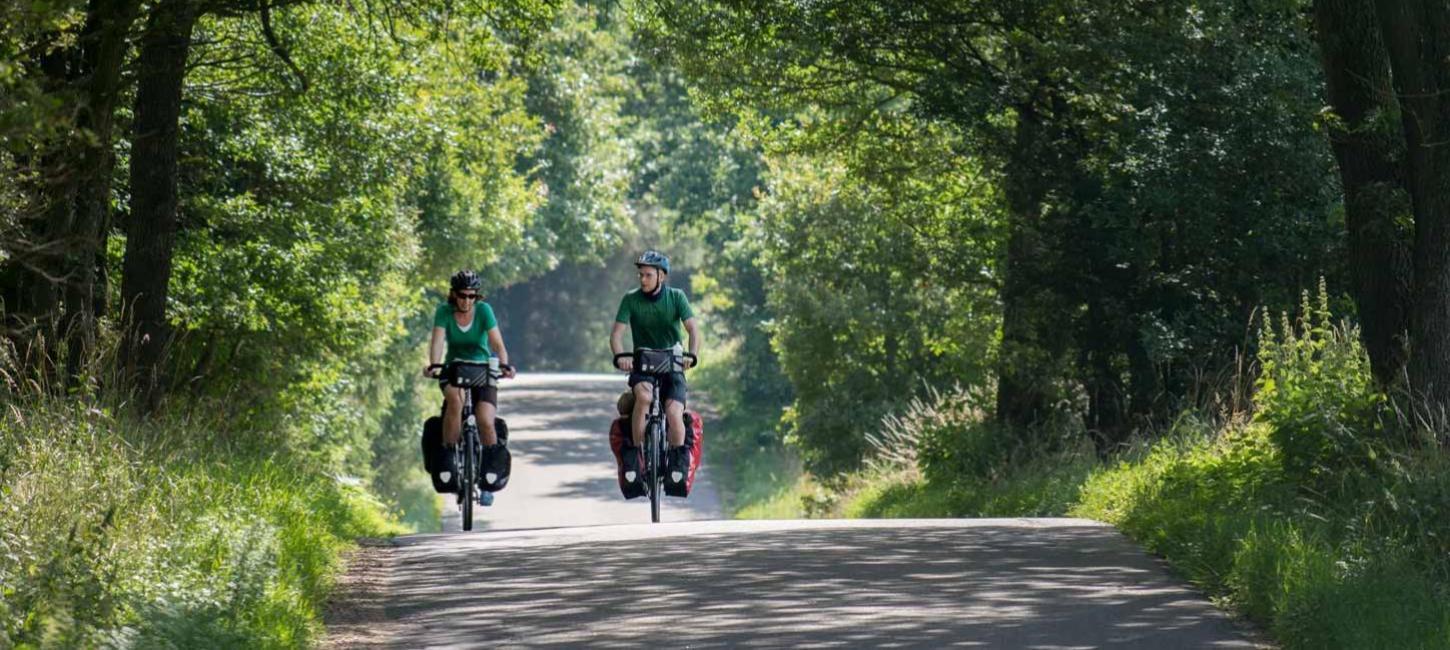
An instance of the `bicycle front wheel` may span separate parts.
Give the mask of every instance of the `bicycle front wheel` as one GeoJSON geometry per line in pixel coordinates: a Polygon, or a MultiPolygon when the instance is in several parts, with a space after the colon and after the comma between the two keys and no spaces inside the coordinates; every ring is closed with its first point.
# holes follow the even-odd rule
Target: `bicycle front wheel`
{"type": "Polygon", "coordinates": [[[464,460],[460,485],[462,526],[463,531],[471,531],[473,527],[474,491],[476,471],[476,461],[478,449],[478,444],[475,433],[466,429],[463,433],[464,440],[461,444],[464,450],[464,460]]]}
{"type": "Polygon", "coordinates": [[[658,524],[661,520],[661,491],[663,477],[661,467],[663,461],[661,450],[663,439],[662,426],[658,420],[653,420],[651,424],[647,443],[649,456],[648,460],[649,470],[647,478],[649,486],[652,522],[658,524]]]}

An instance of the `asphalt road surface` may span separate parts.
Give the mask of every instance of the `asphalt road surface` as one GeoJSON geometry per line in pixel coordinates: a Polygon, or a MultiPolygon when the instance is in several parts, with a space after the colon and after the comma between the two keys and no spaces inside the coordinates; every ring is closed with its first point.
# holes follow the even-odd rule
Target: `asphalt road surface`
{"type": "MultiPolygon", "coordinates": [[[[555,375],[522,378],[500,394],[511,427],[516,466],[510,485],[480,518],[489,530],[409,536],[367,545],[355,556],[327,615],[329,648],[858,648],[1262,648],[1240,627],[1108,525],[1076,519],[778,521],[720,521],[713,484],[699,482],[689,501],[667,500],[664,524],[649,524],[646,500],[624,501],[619,495],[604,435],[612,402],[624,383],[617,377],[555,375]]],[[[711,460],[706,422],[706,469],[711,460]]]]}

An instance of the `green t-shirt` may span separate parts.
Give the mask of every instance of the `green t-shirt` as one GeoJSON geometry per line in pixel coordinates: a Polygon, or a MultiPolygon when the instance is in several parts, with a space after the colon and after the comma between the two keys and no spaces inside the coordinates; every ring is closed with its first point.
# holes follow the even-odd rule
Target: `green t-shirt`
{"type": "Polygon", "coordinates": [[[434,327],[442,327],[446,333],[447,349],[444,364],[457,360],[480,362],[487,361],[491,354],[489,347],[487,333],[498,326],[495,315],[489,303],[479,301],[475,306],[473,320],[467,329],[461,329],[455,320],[453,306],[445,302],[436,308],[434,318],[434,327]]]}
{"type": "Polygon", "coordinates": [[[665,349],[683,341],[680,324],[694,315],[685,293],[681,290],[666,286],[664,295],[652,302],[637,289],[626,294],[620,304],[616,317],[616,322],[629,324],[635,347],[665,349]]]}

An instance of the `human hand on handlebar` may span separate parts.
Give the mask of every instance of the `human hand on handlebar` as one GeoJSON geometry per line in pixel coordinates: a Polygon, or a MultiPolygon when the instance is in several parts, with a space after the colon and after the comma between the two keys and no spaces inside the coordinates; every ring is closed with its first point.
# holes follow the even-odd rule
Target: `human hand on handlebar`
{"type": "Polygon", "coordinates": [[[421,373],[426,377],[437,379],[440,376],[444,366],[441,364],[427,364],[421,373]]]}
{"type": "Polygon", "coordinates": [[[632,355],[628,353],[615,354],[614,364],[617,369],[623,372],[632,372],[634,360],[632,355]]]}
{"type": "Polygon", "coordinates": [[[684,369],[691,369],[698,364],[698,358],[696,354],[686,352],[682,355],[684,360],[684,369]]]}
{"type": "Polygon", "coordinates": [[[500,364],[500,369],[502,378],[510,379],[514,378],[517,374],[514,366],[507,364],[500,364]]]}

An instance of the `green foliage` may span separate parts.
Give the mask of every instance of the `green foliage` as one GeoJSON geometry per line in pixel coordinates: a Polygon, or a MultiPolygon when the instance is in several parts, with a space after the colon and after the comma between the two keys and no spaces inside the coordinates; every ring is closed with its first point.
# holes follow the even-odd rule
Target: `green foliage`
{"type": "Polygon", "coordinates": [[[809,469],[829,474],[857,467],[866,449],[866,435],[893,400],[914,394],[922,385],[955,381],[978,383],[985,379],[996,321],[989,284],[982,281],[983,270],[989,267],[995,213],[982,200],[985,180],[955,159],[948,134],[925,142],[890,137],[918,128],[908,117],[875,122],[876,137],[863,133],[849,150],[820,157],[789,155],[770,160],[767,188],[749,229],[760,241],[757,261],[766,282],[770,340],[796,398],[787,416],[791,440],[798,444],[809,469]]]}
{"type": "Polygon", "coordinates": [[[1184,423],[1175,435],[1153,446],[1141,460],[1125,461],[1093,474],[1083,487],[1083,500],[1073,513],[1113,523],[1152,550],[1173,559],[1188,576],[1212,592],[1221,593],[1240,540],[1259,516],[1267,520],[1288,511],[1292,502],[1293,486],[1283,481],[1277,452],[1262,425],[1233,429],[1219,438],[1206,423],[1184,423]]]}
{"type": "Polygon", "coordinates": [[[1044,437],[1031,445],[985,416],[983,408],[991,396],[959,386],[947,391],[928,390],[925,395],[911,399],[900,414],[883,417],[880,430],[869,436],[873,448],[861,491],[843,509],[848,516],[883,517],[931,517],[1062,516],[1077,499],[1077,490],[1095,464],[1090,451],[1072,443],[1049,445],[1044,437]]]}
{"type": "Polygon", "coordinates": [[[630,181],[632,126],[623,113],[623,105],[633,90],[634,80],[626,73],[630,55],[624,23],[617,21],[611,8],[581,3],[568,3],[552,27],[535,46],[542,61],[527,74],[528,88],[525,105],[531,115],[544,123],[546,136],[534,155],[520,160],[519,167],[534,170],[547,199],[536,214],[523,248],[510,256],[524,260],[509,262],[535,274],[553,267],[559,260],[592,261],[616,249],[631,223],[624,197],[630,181]]]}
{"type": "Polygon", "coordinates": [[[770,164],[758,217],[762,276],[795,293],[766,299],[772,339],[796,394],[792,432],[814,470],[853,468],[865,448],[842,408],[917,390],[913,375],[885,389],[865,370],[882,360],[852,353],[897,327],[850,318],[861,311],[879,315],[883,285],[907,312],[920,312],[913,283],[952,292],[924,298],[961,322],[934,322],[935,310],[926,310],[927,331],[949,333],[923,346],[936,352],[922,367],[956,364],[954,379],[981,385],[985,368],[996,366],[1111,442],[1177,412],[1202,377],[1230,364],[1254,303],[1288,308],[1296,289],[1317,275],[1338,273],[1335,186],[1324,141],[1309,126],[1319,108],[1317,63],[1304,25],[1288,4],[1270,1],[1229,6],[1170,3],[1146,12],[1120,5],[1069,0],[1020,6],[962,0],[926,3],[648,2],[640,18],[645,41],[687,73],[708,113],[738,120],[742,141],[759,141],[770,164]],[[1019,316],[1005,348],[996,327],[1009,303],[1019,316]],[[817,237],[792,237],[795,223],[808,224],[817,237]],[[865,345],[845,346],[839,331],[849,331],[865,345]],[[853,398],[812,396],[816,387],[853,398]]]}
{"type": "Polygon", "coordinates": [[[461,266],[478,268],[493,287],[536,271],[506,253],[525,246],[543,188],[528,160],[543,144],[546,129],[527,106],[521,44],[553,18],[547,3],[520,3],[485,16],[471,12],[430,13],[421,5],[388,16],[344,6],[308,3],[275,12],[272,22],[310,86],[304,93],[261,38],[256,14],[209,15],[199,24],[182,121],[181,212],[169,315],[180,334],[168,359],[179,408],[198,398],[226,396],[228,412],[290,452],[370,484],[408,521],[434,527],[437,500],[421,481],[415,438],[422,419],[407,375],[413,374],[430,307],[448,275],[461,266]]]}
{"type": "Polygon", "coordinates": [[[958,387],[944,393],[931,389],[926,396],[912,398],[901,414],[888,416],[882,420],[882,431],[871,437],[876,459],[886,459],[888,465],[899,467],[917,466],[928,481],[945,484],[957,478],[990,479],[1006,467],[1014,452],[1016,442],[1011,435],[1003,435],[982,411],[983,398],[958,387]]]}
{"type": "Polygon", "coordinates": [[[1312,304],[1306,291],[1298,321],[1293,325],[1286,314],[1277,332],[1266,314],[1259,339],[1260,372],[1256,382],[1255,419],[1268,425],[1289,477],[1310,487],[1327,488],[1344,479],[1347,470],[1365,465],[1376,458],[1375,444],[1383,439],[1381,420],[1386,399],[1371,375],[1368,357],[1360,343],[1357,330],[1346,324],[1332,325],[1325,285],[1321,280],[1317,302],[1312,304]]]}

